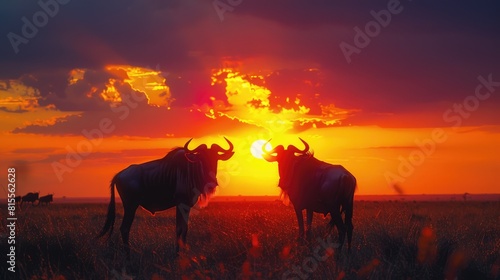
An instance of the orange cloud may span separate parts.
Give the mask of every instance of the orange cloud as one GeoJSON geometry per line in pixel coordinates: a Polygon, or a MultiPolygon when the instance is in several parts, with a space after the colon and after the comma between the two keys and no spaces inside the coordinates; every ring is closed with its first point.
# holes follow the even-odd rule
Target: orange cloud
{"type": "MultiPolygon", "coordinates": [[[[224,116],[263,128],[276,133],[289,131],[298,127],[319,127],[331,126],[339,124],[356,110],[342,109],[338,108],[333,104],[323,105],[318,102],[309,102],[309,104],[303,104],[300,92],[288,92],[287,96],[273,94],[270,89],[266,87],[266,81],[271,74],[264,75],[260,74],[244,74],[232,68],[223,68],[218,70],[214,70],[212,76],[212,85],[219,84],[225,84],[225,90],[228,106],[220,106],[225,103],[221,100],[213,99],[214,104],[218,104],[219,106],[197,108],[211,118],[216,118],[224,116]]],[[[312,85],[311,81],[305,79],[304,84],[312,85]]]]}
{"type": "Polygon", "coordinates": [[[148,104],[159,106],[169,107],[174,100],[171,95],[170,88],[166,85],[166,81],[161,71],[142,67],[123,65],[110,65],[105,68],[112,73],[120,73],[119,69],[126,73],[126,77],[122,77],[124,82],[126,82],[135,90],[140,91],[145,93],[148,99],[148,104]]]}
{"type": "Polygon", "coordinates": [[[12,113],[23,113],[33,111],[39,107],[38,100],[36,96],[36,91],[32,88],[26,86],[16,80],[5,80],[0,82],[0,111],[12,113]]]}

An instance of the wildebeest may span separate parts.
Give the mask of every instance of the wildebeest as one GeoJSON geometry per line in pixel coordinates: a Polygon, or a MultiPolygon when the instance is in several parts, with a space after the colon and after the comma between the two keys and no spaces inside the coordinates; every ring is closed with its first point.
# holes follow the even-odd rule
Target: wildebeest
{"type": "Polygon", "coordinates": [[[115,218],[115,198],[114,189],[115,185],[121,198],[124,209],[124,215],[120,230],[128,259],[130,257],[129,234],[136,210],[140,205],[152,214],[176,206],[176,254],[181,246],[186,243],[186,238],[188,227],[188,219],[191,207],[195,205],[200,197],[205,199],[214,192],[218,183],[216,179],[218,160],[227,160],[232,158],[234,145],[225,137],[230,149],[225,150],[215,143],[209,148],[203,143],[193,150],[188,149],[191,139],[185,143],[183,148],[174,148],[164,158],[140,164],[134,164],[121,171],[114,176],[110,183],[111,197],[105,224],[98,236],[103,236],[109,231],[110,236],[112,232],[115,218]]]}
{"type": "Polygon", "coordinates": [[[38,192],[34,193],[30,192],[31,193],[28,193],[21,198],[21,205],[25,202],[31,202],[32,206],[39,198],[39,194],[38,192]]]}
{"type": "Polygon", "coordinates": [[[50,195],[46,195],[39,198],[39,204],[44,204],[49,205],[53,200],[53,194],[48,194],[50,195]]]}
{"type": "Polygon", "coordinates": [[[299,138],[305,146],[304,150],[299,150],[296,146],[290,145],[285,149],[281,144],[270,151],[265,150],[265,145],[262,146],[264,160],[271,162],[278,162],[279,178],[279,186],[284,194],[288,195],[292,203],[295,210],[299,225],[299,239],[304,238],[304,230],[302,209],[306,209],[307,217],[307,237],[310,238],[313,212],[323,213],[326,216],[329,212],[331,216],[330,227],[336,226],[338,230],[340,247],[341,252],[346,233],[348,240],[348,250],[350,252],[353,228],[352,222],[354,193],[356,188],[356,180],[354,176],[341,165],[333,165],[316,159],[309,150],[309,145],[303,140],[299,138]],[[345,212],[345,222],[342,221],[341,212],[345,212]]]}

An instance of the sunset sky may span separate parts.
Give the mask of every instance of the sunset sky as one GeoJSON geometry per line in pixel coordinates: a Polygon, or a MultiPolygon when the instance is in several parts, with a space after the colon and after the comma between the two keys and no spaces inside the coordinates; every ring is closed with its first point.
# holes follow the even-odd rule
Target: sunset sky
{"type": "Polygon", "coordinates": [[[193,138],[193,145],[217,143],[225,148],[224,135],[234,143],[236,154],[228,161],[219,163],[218,177],[220,186],[216,195],[279,195],[277,165],[252,156],[250,147],[256,140],[272,138],[271,144],[295,145],[301,148],[300,137],[309,143],[316,157],[329,163],[342,164],[358,178],[358,194],[385,194],[500,193],[500,3],[496,1],[363,1],[284,1],[244,0],[58,1],[36,1],[7,1],[0,5],[0,113],[2,197],[6,196],[7,168],[16,167],[18,195],[33,191],[71,197],[109,196],[109,180],[128,165],[163,157],[171,149],[193,138]]]}

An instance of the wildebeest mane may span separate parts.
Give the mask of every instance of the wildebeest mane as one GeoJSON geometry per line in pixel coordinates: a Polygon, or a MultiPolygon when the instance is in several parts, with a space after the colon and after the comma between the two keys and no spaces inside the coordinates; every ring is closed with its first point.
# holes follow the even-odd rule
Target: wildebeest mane
{"type": "MultiPolygon", "coordinates": [[[[302,155],[293,157],[293,161],[288,167],[285,178],[280,177],[279,186],[284,194],[287,195],[297,187],[300,185],[300,182],[296,182],[298,178],[306,178],[313,179],[308,176],[304,176],[304,174],[311,174],[314,170],[313,166],[317,166],[323,162],[315,158],[313,152],[308,152],[302,155]]],[[[315,182],[308,181],[310,184],[314,184],[315,182]]]]}
{"type": "Polygon", "coordinates": [[[151,187],[151,191],[157,192],[163,190],[162,194],[173,196],[177,199],[189,201],[196,194],[195,192],[205,195],[203,186],[205,178],[203,163],[202,161],[189,161],[186,157],[184,148],[177,147],[171,150],[166,156],[161,159],[156,160],[150,163],[156,162],[154,169],[148,170],[144,170],[143,175],[143,185],[151,187]]]}

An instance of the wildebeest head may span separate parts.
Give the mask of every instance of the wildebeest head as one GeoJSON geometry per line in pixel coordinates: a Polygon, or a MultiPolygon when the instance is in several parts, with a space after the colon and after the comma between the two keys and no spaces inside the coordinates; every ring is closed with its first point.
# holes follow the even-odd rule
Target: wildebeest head
{"type": "Polygon", "coordinates": [[[199,190],[203,193],[214,193],[215,188],[218,184],[216,179],[218,162],[220,160],[225,161],[231,158],[234,154],[233,150],[234,148],[233,144],[226,138],[224,137],[228,144],[229,144],[229,148],[227,150],[223,148],[217,144],[212,144],[209,149],[206,144],[201,144],[196,148],[191,151],[188,147],[192,139],[186,142],[184,146],[185,151],[185,155],[188,160],[193,163],[201,163],[205,183],[204,190],[199,190]]]}
{"type": "Polygon", "coordinates": [[[283,145],[279,145],[274,148],[270,151],[265,150],[266,145],[270,140],[261,147],[263,152],[262,156],[266,161],[271,162],[278,162],[278,165],[280,180],[279,186],[283,188],[287,188],[290,182],[294,171],[294,167],[297,161],[300,157],[313,155],[309,150],[309,145],[303,139],[299,138],[305,147],[302,151],[293,145],[290,145],[285,149],[283,145]]]}

